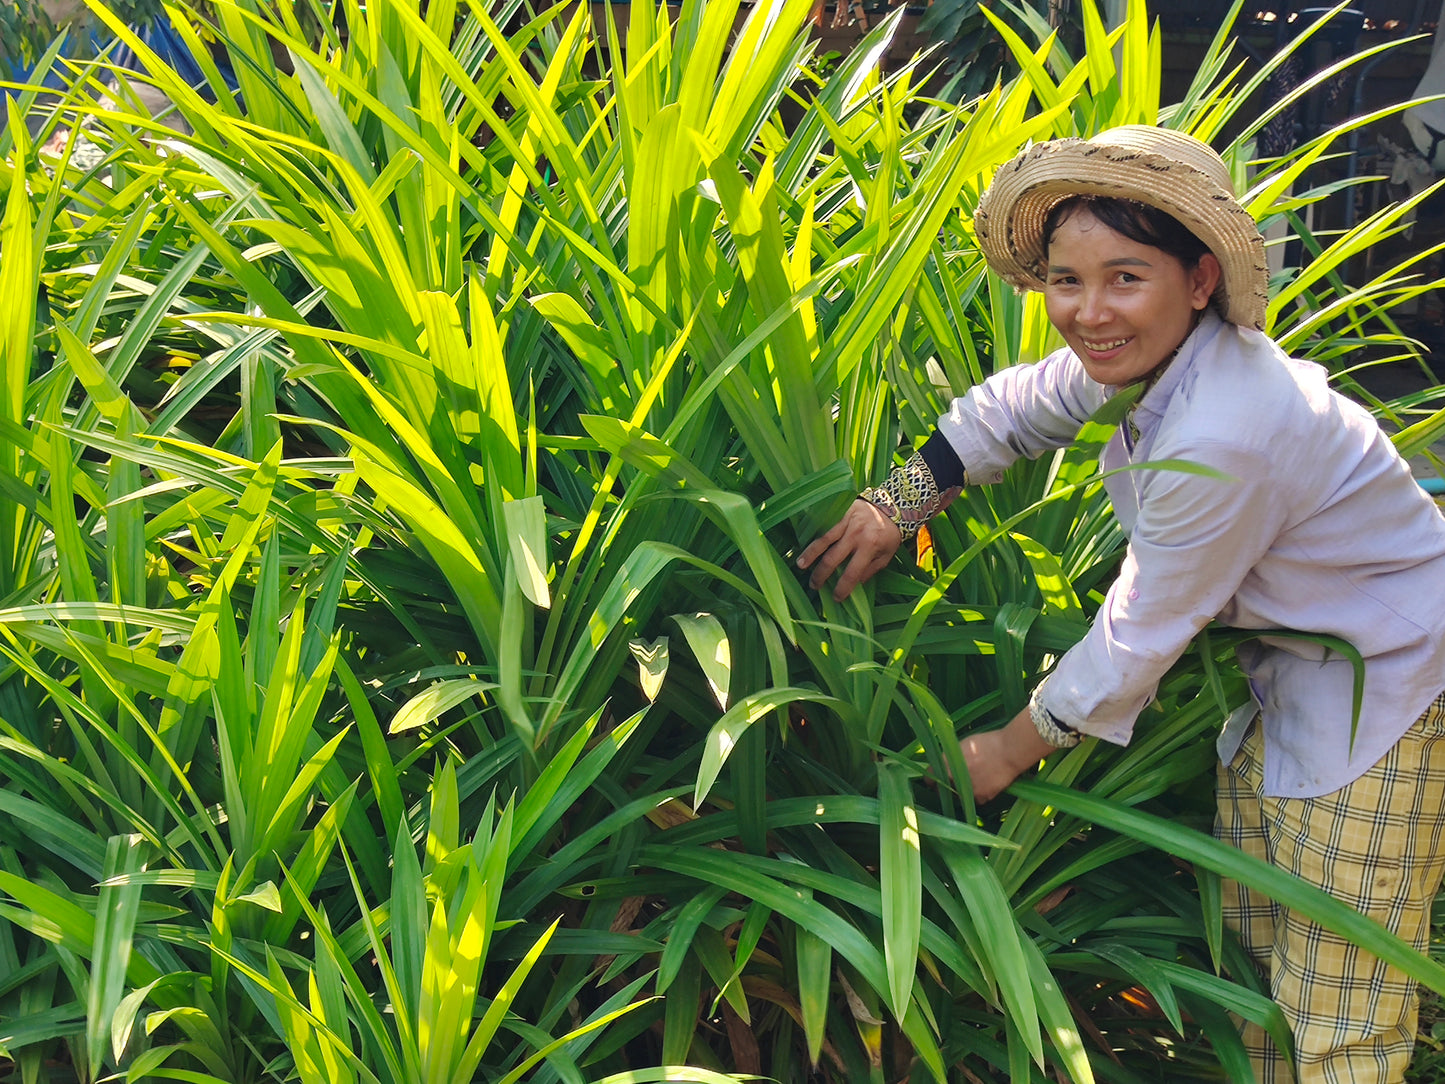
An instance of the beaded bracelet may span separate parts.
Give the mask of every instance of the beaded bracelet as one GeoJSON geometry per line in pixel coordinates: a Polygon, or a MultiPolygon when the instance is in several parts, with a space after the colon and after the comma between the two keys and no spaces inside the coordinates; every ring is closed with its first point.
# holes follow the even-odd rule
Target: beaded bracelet
{"type": "Polygon", "coordinates": [[[904,540],[912,539],[924,524],[941,510],[945,503],[926,461],[920,453],[914,452],[903,466],[895,466],[882,486],[868,487],[859,494],[859,498],[879,508],[895,524],[904,540]]]}
{"type": "Polygon", "coordinates": [[[1081,736],[1077,731],[1062,723],[1043,706],[1040,694],[1043,687],[1042,683],[1034,689],[1029,702],[1030,718],[1036,730],[1044,741],[1055,748],[1071,748],[1079,744],[1081,736]]]}

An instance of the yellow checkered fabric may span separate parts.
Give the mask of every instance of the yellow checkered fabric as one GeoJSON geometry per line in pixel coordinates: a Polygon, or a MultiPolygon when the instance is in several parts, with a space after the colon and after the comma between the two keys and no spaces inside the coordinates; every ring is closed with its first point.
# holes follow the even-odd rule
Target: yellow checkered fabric
{"type": "MultiPolygon", "coordinates": [[[[1255,725],[1231,764],[1219,768],[1216,835],[1242,850],[1296,874],[1371,917],[1423,951],[1429,936],[1431,904],[1445,874],[1445,696],[1443,692],[1392,750],[1354,783],[1313,800],[1264,797],[1260,731],[1255,725]]],[[[1416,983],[1300,915],[1235,882],[1225,881],[1224,916],[1269,981],[1271,992],[1292,1027],[1296,1045],[1296,1074],[1258,1025],[1245,1024],[1242,1037],[1262,1084],[1399,1084],[1411,1057],[1417,1022],[1416,983]]]]}

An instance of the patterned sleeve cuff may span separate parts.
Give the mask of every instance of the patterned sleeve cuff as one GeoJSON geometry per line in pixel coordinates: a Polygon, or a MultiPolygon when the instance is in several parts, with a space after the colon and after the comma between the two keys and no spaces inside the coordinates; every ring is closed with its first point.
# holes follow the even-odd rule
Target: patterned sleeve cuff
{"type": "Polygon", "coordinates": [[[883,485],[865,489],[859,494],[859,498],[878,507],[897,526],[904,541],[916,536],[921,526],[938,513],[958,494],[957,486],[941,492],[923,455],[916,451],[903,466],[894,467],[883,485]]]}
{"type": "Polygon", "coordinates": [[[1029,702],[1030,718],[1036,730],[1044,741],[1055,748],[1071,748],[1079,744],[1081,737],[1080,733],[1064,724],[1050,713],[1042,704],[1041,692],[1047,682],[1042,682],[1034,689],[1029,702]]]}

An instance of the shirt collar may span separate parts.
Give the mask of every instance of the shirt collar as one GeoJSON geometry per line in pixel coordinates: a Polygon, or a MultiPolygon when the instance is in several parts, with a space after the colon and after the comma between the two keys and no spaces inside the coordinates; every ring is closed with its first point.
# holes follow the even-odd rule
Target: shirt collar
{"type": "Polygon", "coordinates": [[[1164,369],[1152,386],[1141,396],[1134,409],[1135,423],[1143,430],[1147,430],[1162,417],[1172,396],[1194,366],[1201,352],[1218,334],[1225,322],[1210,308],[1204,312],[1195,328],[1179,347],[1173,359],[1164,369]]]}

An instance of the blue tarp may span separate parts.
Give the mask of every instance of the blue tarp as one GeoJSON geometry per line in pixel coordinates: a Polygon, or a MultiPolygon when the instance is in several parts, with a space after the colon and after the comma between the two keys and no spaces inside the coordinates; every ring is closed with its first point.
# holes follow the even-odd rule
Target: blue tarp
{"type": "MultiPolygon", "coordinates": [[[[184,41],[166,21],[158,20],[147,27],[131,27],[136,36],[189,84],[204,91],[206,78],[184,41]]],[[[86,37],[67,42],[61,53],[64,57],[87,59],[109,52],[110,60],[119,67],[143,73],[144,67],[130,47],[96,31],[86,37]]],[[[0,63],[0,82],[31,83],[34,66],[23,68],[0,63]]],[[[239,89],[228,58],[218,55],[215,63],[231,91],[239,89]]],[[[53,68],[41,81],[41,85],[59,90],[65,86],[61,77],[53,68]]],[[[14,96],[20,92],[4,87],[4,94],[14,96]]]]}
{"type": "MultiPolygon", "coordinates": [[[[205,75],[181,37],[176,33],[168,22],[157,20],[150,27],[136,30],[137,36],[185,81],[193,87],[202,87],[206,81],[205,75]]],[[[131,70],[142,71],[143,67],[130,48],[122,43],[112,54],[112,59],[118,66],[131,70]]],[[[238,84],[228,58],[221,56],[216,59],[217,66],[230,91],[237,91],[238,84]]]]}

